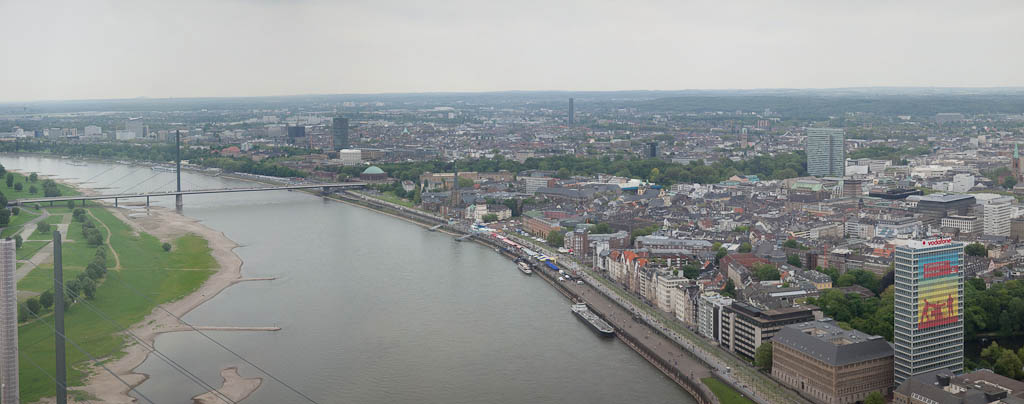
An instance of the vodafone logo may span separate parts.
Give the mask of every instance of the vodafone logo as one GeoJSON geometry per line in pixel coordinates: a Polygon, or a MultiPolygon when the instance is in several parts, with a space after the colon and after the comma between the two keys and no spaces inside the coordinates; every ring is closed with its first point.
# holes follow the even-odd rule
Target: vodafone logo
{"type": "Polygon", "coordinates": [[[950,238],[942,238],[944,239],[926,240],[922,240],[922,246],[934,246],[952,243],[953,240],[950,238]]]}

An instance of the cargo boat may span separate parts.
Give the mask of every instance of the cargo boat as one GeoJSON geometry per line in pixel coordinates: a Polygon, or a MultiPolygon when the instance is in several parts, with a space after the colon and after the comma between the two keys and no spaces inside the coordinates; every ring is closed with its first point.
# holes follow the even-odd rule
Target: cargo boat
{"type": "Polygon", "coordinates": [[[576,303],[571,306],[572,311],[580,320],[585,322],[596,332],[600,335],[606,337],[614,336],[614,328],[602,319],[595,313],[589,310],[588,306],[584,303],[576,303]]]}

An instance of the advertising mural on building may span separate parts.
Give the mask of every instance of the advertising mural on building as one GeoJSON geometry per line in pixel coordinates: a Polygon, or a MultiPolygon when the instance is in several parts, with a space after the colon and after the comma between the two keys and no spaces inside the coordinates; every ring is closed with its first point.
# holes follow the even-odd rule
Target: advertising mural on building
{"type": "MultiPolygon", "coordinates": [[[[919,259],[917,275],[919,284],[918,307],[919,316],[918,329],[924,329],[957,322],[959,318],[959,299],[958,284],[961,265],[959,254],[952,252],[940,252],[933,255],[926,255],[919,259]]],[[[944,244],[945,238],[926,242],[928,246],[944,244]]]]}

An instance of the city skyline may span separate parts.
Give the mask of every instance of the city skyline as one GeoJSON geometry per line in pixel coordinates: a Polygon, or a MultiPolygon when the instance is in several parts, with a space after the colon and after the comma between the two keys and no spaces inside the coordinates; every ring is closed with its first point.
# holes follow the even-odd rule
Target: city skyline
{"type": "Polygon", "coordinates": [[[0,34],[19,41],[5,41],[2,51],[17,61],[0,68],[1,101],[18,101],[152,97],[220,97],[299,94],[439,92],[531,90],[581,90],[760,88],[828,88],[881,86],[995,87],[1024,85],[1018,74],[1023,58],[1003,48],[1001,39],[1021,36],[1023,7],[1009,2],[868,4],[812,3],[780,6],[749,2],[728,4],[647,2],[627,5],[603,2],[583,2],[548,5],[543,19],[532,13],[540,4],[455,2],[429,7],[403,2],[230,2],[216,4],[139,2],[125,8],[114,3],[82,4],[0,4],[2,14],[21,16],[0,27],[0,34]],[[289,25],[287,30],[266,30],[266,26],[289,25]],[[114,24],[92,24],[88,21],[118,21],[114,24]],[[955,48],[958,58],[946,56],[955,48]]]}

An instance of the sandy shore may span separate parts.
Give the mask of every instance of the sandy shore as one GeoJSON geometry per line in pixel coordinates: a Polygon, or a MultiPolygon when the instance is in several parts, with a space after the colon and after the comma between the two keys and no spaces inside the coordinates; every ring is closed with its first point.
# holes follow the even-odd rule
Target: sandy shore
{"type": "MultiPolygon", "coordinates": [[[[245,399],[261,385],[263,379],[257,378],[242,378],[235,367],[230,367],[222,370],[221,374],[224,379],[223,387],[216,390],[233,401],[238,402],[245,399]]],[[[205,404],[224,403],[223,399],[212,392],[207,392],[193,398],[193,404],[205,404]]]]}
{"type": "MultiPolygon", "coordinates": [[[[149,233],[165,242],[192,232],[206,239],[220,268],[198,290],[182,299],[162,306],[177,317],[183,316],[241,279],[242,259],[232,250],[239,246],[223,234],[170,210],[161,208],[150,208],[150,216],[128,217],[123,209],[111,209],[118,218],[132,226],[136,231],[149,233]]],[[[135,399],[128,395],[129,388],[101,368],[97,367],[92,372],[93,376],[88,379],[86,386],[74,389],[84,391],[106,403],[134,403],[135,399]]],[[[150,351],[131,338],[124,355],[118,360],[107,363],[107,367],[128,383],[137,386],[147,379],[148,375],[133,371],[146,360],[150,351]]],[[[131,331],[148,345],[152,346],[158,334],[189,330],[163,310],[155,309],[149,316],[131,327],[131,331]]],[[[261,379],[243,379],[235,372],[233,377],[225,377],[225,389],[246,397],[259,387],[261,379]]]]}

